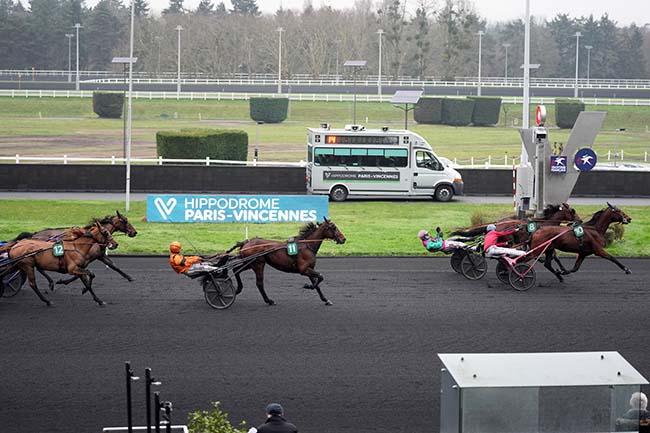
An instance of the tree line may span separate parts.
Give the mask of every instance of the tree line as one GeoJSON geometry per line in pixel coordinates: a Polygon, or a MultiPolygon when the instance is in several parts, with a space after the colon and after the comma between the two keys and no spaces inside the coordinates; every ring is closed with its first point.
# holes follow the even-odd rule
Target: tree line
{"type": "MultiPolygon", "coordinates": [[[[524,29],[523,19],[487,24],[468,0],[418,0],[414,13],[407,11],[405,0],[357,0],[351,9],[339,10],[328,7],[314,8],[308,1],[301,11],[280,9],[273,14],[261,14],[255,0],[232,0],[229,8],[222,2],[215,5],[211,0],[202,0],[195,10],[187,10],[183,0],[170,0],[167,8],[158,16],[151,13],[147,0],[134,0],[136,16],[135,41],[136,70],[157,73],[177,71],[177,26],[181,25],[181,62],[183,71],[215,75],[277,73],[279,41],[281,37],[283,79],[304,73],[315,78],[324,75],[347,74],[342,65],[345,60],[367,60],[366,74],[376,75],[378,70],[380,37],[382,45],[382,74],[387,78],[403,77],[448,79],[478,75],[478,31],[485,31],[482,39],[482,76],[522,76],[524,29]]],[[[68,69],[68,42],[71,46],[73,70],[75,62],[75,23],[80,23],[80,69],[85,70],[110,70],[113,56],[128,56],[130,6],[119,0],[101,0],[93,7],[88,7],[83,0],[30,0],[27,9],[17,0],[0,0],[0,69],[68,69]]],[[[573,77],[575,73],[576,32],[581,32],[579,76],[595,78],[650,78],[650,28],[618,24],[607,15],[574,17],[560,13],[549,20],[531,19],[531,63],[541,64],[532,77],[573,77]]]]}

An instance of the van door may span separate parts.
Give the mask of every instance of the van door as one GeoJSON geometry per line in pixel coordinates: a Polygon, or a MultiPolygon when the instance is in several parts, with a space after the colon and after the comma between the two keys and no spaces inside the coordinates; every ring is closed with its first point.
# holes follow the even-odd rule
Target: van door
{"type": "Polygon", "coordinates": [[[446,179],[446,174],[444,170],[444,165],[429,151],[421,149],[419,151],[417,148],[413,154],[415,159],[414,164],[412,187],[413,191],[417,193],[434,195],[434,186],[440,181],[446,179]]]}

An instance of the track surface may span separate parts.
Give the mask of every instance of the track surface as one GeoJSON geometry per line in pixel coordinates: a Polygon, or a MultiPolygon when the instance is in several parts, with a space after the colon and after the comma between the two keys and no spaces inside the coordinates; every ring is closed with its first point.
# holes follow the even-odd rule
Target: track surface
{"type": "MultiPolygon", "coordinates": [[[[174,402],[173,422],[185,424],[188,411],[208,409],[210,401],[220,401],[234,424],[244,419],[255,426],[264,420],[263,407],[273,400],[284,404],[287,418],[298,425],[300,431],[317,433],[426,432],[439,430],[439,361],[435,353],[619,350],[645,377],[650,377],[650,350],[648,326],[650,260],[622,259],[634,272],[629,276],[602,259],[587,260],[581,271],[560,284],[539,265],[537,287],[519,294],[497,282],[493,261],[484,280],[471,282],[451,271],[448,258],[319,258],[318,267],[326,278],[322,288],[335,305],[326,308],[313,291],[301,289],[304,278],[267,269],[267,293],[279,304],[270,308],[263,303],[248,272],[244,274],[245,289],[230,310],[216,311],[206,305],[197,281],[173,274],[164,258],[118,258],[114,261],[137,279],[131,284],[94,263],[96,293],[109,304],[98,308],[87,294],[81,297],[79,281],[48,295],[56,305],[47,309],[27,287],[14,298],[0,299],[0,425],[2,432],[99,432],[103,426],[126,425],[124,361],[130,360],[136,374],[143,376],[145,367],[152,367],[154,376],[163,382],[160,398],[174,402]]],[[[134,416],[136,424],[144,424],[144,382],[134,382],[134,416]]]]}

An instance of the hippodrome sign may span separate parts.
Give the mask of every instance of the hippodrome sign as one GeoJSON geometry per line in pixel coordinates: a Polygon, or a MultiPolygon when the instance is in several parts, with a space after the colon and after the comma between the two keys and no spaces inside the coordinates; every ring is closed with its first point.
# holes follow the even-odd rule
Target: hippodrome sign
{"type": "Polygon", "coordinates": [[[229,222],[264,223],[291,222],[307,222],[318,221],[328,216],[328,196],[295,196],[287,195],[277,196],[243,195],[224,196],[204,195],[147,195],[147,220],[151,222],[185,223],[204,222],[216,223],[229,222]]]}

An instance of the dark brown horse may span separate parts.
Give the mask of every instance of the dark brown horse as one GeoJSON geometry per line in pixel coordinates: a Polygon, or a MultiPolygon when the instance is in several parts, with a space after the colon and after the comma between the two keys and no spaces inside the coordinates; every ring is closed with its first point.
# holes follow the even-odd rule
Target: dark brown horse
{"type": "MultiPolygon", "coordinates": [[[[505,231],[520,226],[524,226],[530,221],[536,221],[538,226],[551,225],[558,225],[564,221],[582,221],[574,209],[564,202],[562,205],[547,205],[543,211],[543,217],[538,219],[518,219],[514,217],[510,217],[504,218],[494,223],[497,231],[505,231]]],[[[457,230],[451,233],[451,236],[459,236],[473,238],[485,234],[488,224],[483,224],[465,229],[457,230]]],[[[519,230],[516,235],[515,243],[525,242],[529,236],[527,230],[519,230]]]]}
{"type": "Polygon", "coordinates": [[[75,229],[71,231],[65,240],[60,241],[63,246],[63,254],[59,257],[54,255],[55,243],[32,239],[24,239],[14,244],[9,251],[9,258],[17,261],[16,266],[25,272],[32,288],[39,298],[49,306],[51,302],[43,296],[37,286],[34,269],[64,273],[76,276],[81,279],[85,287],[82,294],[88,290],[99,305],[105,304],[97,297],[92,289],[92,281],[95,276],[92,272],[86,269],[87,265],[105,252],[105,248],[115,249],[118,245],[109,232],[97,222],[88,229],[75,229]]]}
{"type": "MultiPolygon", "coordinates": [[[[321,300],[327,305],[333,305],[322,293],[319,285],[323,280],[323,276],[315,270],[316,256],[323,241],[327,239],[333,240],[338,244],[342,244],[346,241],[345,237],[333,222],[325,218],[322,223],[309,223],[302,228],[293,241],[297,243],[298,249],[297,255],[288,255],[288,242],[284,242],[255,238],[238,243],[234,248],[240,247],[239,257],[245,261],[248,259],[252,261],[243,269],[252,269],[255,273],[257,287],[265,302],[270,305],[275,305],[274,301],[267,296],[264,287],[264,268],[267,263],[274,268],[284,272],[298,273],[309,278],[311,284],[306,284],[304,288],[316,290],[321,300]]],[[[243,285],[239,273],[235,273],[238,285],[237,293],[241,292],[243,285]]]]}
{"type": "MultiPolygon", "coordinates": [[[[97,220],[111,235],[116,232],[121,232],[130,237],[135,237],[138,231],[132,226],[127,217],[116,211],[116,215],[110,216],[105,216],[104,218],[97,220]]],[[[48,241],[54,241],[60,239],[65,239],[68,235],[70,228],[56,228],[54,229],[46,229],[32,233],[30,238],[33,239],[48,241]]],[[[97,259],[129,281],[133,281],[133,278],[118,268],[106,254],[106,250],[104,247],[103,252],[97,259]]],[[[57,284],[68,284],[79,277],[74,276],[69,278],[57,281],[57,284]]],[[[91,228],[95,220],[83,228],[87,230],[91,228]]]]}
{"type": "Polygon", "coordinates": [[[627,274],[631,273],[630,269],[626,267],[604,249],[605,241],[604,235],[610,224],[615,222],[626,224],[631,223],[631,218],[615,206],[607,203],[607,207],[595,213],[590,220],[582,225],[584,233],[581,237],[577,237],[572,228],[556,226],[547,226],[539,228],[532,236],[530,240],[530,251],[550,241],[550,246],[546,249],[545,254],[544,266],[556,276],[559,280],[563,281],[562,275],[564,275],[578,271],[585,257],[593,254],[611,261],[621,268],[627,274]],[[553,269],[551,262],[555,250],[578,254],[574,267],[570,270],[566,270],[558,260],[560,270],[553,269]]]}

